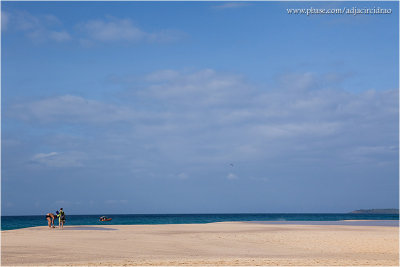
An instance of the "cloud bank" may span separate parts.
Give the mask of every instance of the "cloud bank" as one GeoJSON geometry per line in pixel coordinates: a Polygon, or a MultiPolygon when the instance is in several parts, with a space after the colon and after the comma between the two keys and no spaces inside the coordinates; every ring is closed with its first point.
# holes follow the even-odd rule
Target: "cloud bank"
{"type": "Polygon", "coordinates": [[[44,14],[34,15],[25,11],[16,11],[10,12],[2,11],[2,31],[9,29],[17,32],[21,32],[30,40],[38,44],[51,41],[60,43],[70,41],[76,41],[85,46],[91,46],[97,43],[137,43],[141,42],[152,43],[167,43],[177,41],[183,37],[184,33],[180,31],[172,29],[163,29],[153,32],[149,32],[144,30],[134,23],[132,19],[128,18],[119,18],[111,16],[107,16],[103,19],[96,19],[80,22],[76,22],[74,29],[66,29],[60,19],[51,14],[44,14]]]}
{"type": "MultiPolygon", "coordinates": [[[[356,93],[330,89],[330,83],[319,85],[320,75],[308,73],[282,76],[274,87],[258,87],[249,83],[242,76],[218,72],[210,69],[192,72],[164,70],[151,73],[144,78],[147,85],[138,89],[127,91],[128,97],[119,105],[87,99],[78,96],[68,95],[43,99],[27,103],[13,105],[12,117],[26,121],[35,121],[48,127],[55,123],[79,124],[83,123],[94,128],[98,125],[110,126],[105,134],[133,146],[145,153],[156,153],[157,160],[169,159],[179,162],[208,164],[214,162],[280,160],[282,156],[295,161],[324,161],[329,150],[337,162],[354,164],[373,159],[382,163],[393,160],[397,129],[398,94],[397,90],[371,91],[356,93]],[[124,126],[125,131],[114,130],[121,122],[124,126]]],[[[110,147],[104,146],[104,154],[119,153],[109,151],[110,147]]],[[[135,155],[125,155],[134,161],[135,155]]],[[[147,166],[145,162],[139,169],[147,166]]]]}
{"type": "Polygon", "coordinates": [[[3,31],[6,28],[10,30],[23,32],[26,37],[36,43],[42,43],[50,41],[63,42],[70,41],[72,38],[69,32],[64,29],[62,23],[58,18],[53,15],[49,14],[41,15],[33,15],[28,12],[23,11],[19,11],[11,12],[2,11],[2,23],[4,23],[3,31]]]}
{"type": "Polygon", "coordinates": [[[85,153],[81,152],[74,151],[65,152],[61,153],[57,152],[44,153],[40,153],[36,154],[31,158],[30,163],[37,167],[54,168],[64,168],[79,167],[83,166],[82,161],[86,159],[85,153]]]}
{"type": "Polygon", "coordinates": [[[90,41],[103,42],[129,42],[133,43],[144,42],[167,42],[174,41],[180,38],[180,34],[178,31],[168,30],[163,30],[159,32],[147,32],[139,28],[131,19],[127,18],[122,19],[108,16],[106,19],[102,19],[92,20],[79,24],[79,29],[86,34],[87,37],[83,37],[86,42],[90,41]]]}

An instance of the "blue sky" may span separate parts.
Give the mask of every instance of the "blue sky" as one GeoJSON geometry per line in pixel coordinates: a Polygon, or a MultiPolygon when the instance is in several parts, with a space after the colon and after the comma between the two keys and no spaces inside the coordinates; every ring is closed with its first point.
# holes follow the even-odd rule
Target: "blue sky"
{"type": "Polygon", "coordinates": [[[380,2],[379,7],[392,9],[391,15],[287,15],[286,8],[309,8],[378,7],[372,2],[118,2],[2,2],[2,215],[43,214],[62,207],[70,214],[140,213],[305,212],[344,212],[364,208],[398,208],[398,72],[398,2],[380,2]]]}

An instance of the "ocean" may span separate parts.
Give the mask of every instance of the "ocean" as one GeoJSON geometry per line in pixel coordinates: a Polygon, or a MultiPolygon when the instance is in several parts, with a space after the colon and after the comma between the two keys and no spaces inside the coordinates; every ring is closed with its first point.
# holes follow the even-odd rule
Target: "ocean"
{"type": "MultiPolygon", "coordinates": [[[[244,221],[253,222],[268,221],[291,222],[297,221],[308,222],[318,221],[325,222],[329,221],[356,220],[380,220],[399,221],[399,214],[363,214],[341,213],[278,213],[262,214],[258,213],[256,214],[112,214],[90,215],[67,215],[65,225],[131,225],[166,224],[184,224],[205,223],[235,221],[244,221]],[[104,222],[99,221],[99,216],[106,216],[112,218],[112,221],[104,222]]],[[[34,216],[1,216],[1,230],[9,230],[16,229],[39,226],[47,226],[47,221],[44,215],[36,215],[34,216]]],[[[55,224],[58,225],[57,219],[55,224]]]]}

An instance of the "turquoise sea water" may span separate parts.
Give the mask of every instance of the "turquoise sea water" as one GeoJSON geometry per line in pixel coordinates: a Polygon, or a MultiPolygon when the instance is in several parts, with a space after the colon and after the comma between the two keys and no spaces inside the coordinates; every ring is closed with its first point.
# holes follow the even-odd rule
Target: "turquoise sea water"
{"type": "MultiPolygon", "coordinates": [[[[331,213],[327,214],[315,213],[312,214],[300,213],[279,214],[275,213],[273,214],[148,214],[144,215],[140,214],[123,214],[79,215],[67,215],[66,225],[132,225],[155,224],[181,224],[204,223],[231,221],[247,221],[251,222],[262,221],[270,221],[291,222],[295,221],[308,222],[319,221],[321,222],[351,220],[384,220],[399,221],[399,214],[371,214],[331,213]],[[99,221],[99,216],[106,216],[112,218],[112,221],[104,222],[99,221]]],[[[47,222],[44,215],[42,216],[1,216],[1,230],[8,230],[38,226],[47,226],[47,222]]]]}

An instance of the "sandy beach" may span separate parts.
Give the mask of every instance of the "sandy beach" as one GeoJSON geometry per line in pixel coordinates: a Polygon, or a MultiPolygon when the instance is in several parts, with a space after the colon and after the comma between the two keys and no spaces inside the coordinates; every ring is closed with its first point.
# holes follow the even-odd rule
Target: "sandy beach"
{"type": "Polygon", "coordinates": [[[398,227],[382,226],[318,225],[282,225],[235,222],[204,224],[144,225],[66,226],[64,230],[50,229],[46,226],[14,230],[2,231],[2,266],[29,265],[174,265],[273,265],[306,266],[318,265],[345,266],[354,265],[399,266],[399,236],[398,227]]]}

